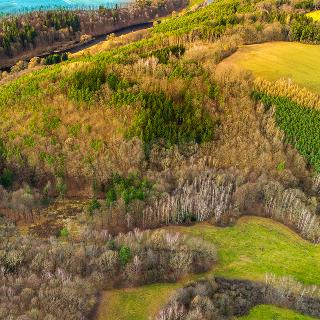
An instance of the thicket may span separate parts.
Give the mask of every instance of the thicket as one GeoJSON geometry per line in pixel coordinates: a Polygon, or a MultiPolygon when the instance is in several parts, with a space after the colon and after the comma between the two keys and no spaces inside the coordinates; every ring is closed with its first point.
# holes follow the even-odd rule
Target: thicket
{"type": "Polygon", "coordinates": [[[4,20],[1,25],[0,29],[2,33],[0,31],[0,47],[2,47],[7,55],[11,55],[12,53],[11,47],[12,43],[17,42],[25,49],[28,49],[30,45],[35,46],[35,40],[37,33],[35,29],[32,25],[28,24],[25,25],[21,23],[18,18],[14,18],[10,20],[4,20]]]}
{"type": "Polygon", "coordinates": [[[150,148],[151,145],[162,141],[165,145],[169,147],[175,144],[185,144],[193,142],[200,144],[212,140],[214,136],[215,124],[209,114],[206,110],[194,107],[190,98],[186,96],[184,102],[180,104],[176,104],[162,93],[143,93],[141,99],[141,106],[138,110],[137,114],[134,118],[132,124],[127,133],[128,138],[136,136],[140,138],[145,144],[146,148],[150,148]]]}
{"type": "Polygon", "coordinates": [[[320,121],[320,115],[319,111],[305,106],[302,106],[284,97],[276,96],[272,96],[264,93],[254,92],[253,95],[254,98],[263,102],[268,109],[275,105],[275,116],[276,122],[279,127],[285,133],[286,141],[294,146],[307,160],[311,164],[315,171],[320,172],[320,129],[319,125],[320,121]]]}
{"type": "Polygon", "coordinates": [[[263,187],[263,193],[264,197],[263,201],[266,213],[266,215],[287,225],[292,226],[305,238],[316,243],[320,243],[320,219],[316,212],[316,208],[308,203],[308,200],[303,192],[298,189],[285,189],[278,183],[270,182],[263,187]]]}
{"type": "Polygon", "coordinates": [[[314,43],[319,43],[320,41],[320,23],[318,22],[313,21],[313,19],[304,15],[298,15],[294,20],[290,27],[290,39],[293,41],[309,42],[314,43]]]}
{"type": "Polygon", "coordinates": [[[68,56],[67,53],[62,53],[64,54],[56,54],[50,55],[44,58],[44,64],[46,65],[50,65],[59,63],[63,61],[67,61],[68,60],[68,56]]]}
{"type": "Polygon", "coordinates": [[[153,227],[161,225],[188,223],[210,220],[214,223],[220,224],[227,223],[232,215],[232,196],[235,189],[235,179],[232,175],[220,174],[211,171],[199,173],[192,181],[185,180],[170,194],[166,194],[156,199],[152,199],[143,211],[142,221],[140,222],[145,227],[153,227]]]}
{"type": "Polygon", "coordinates": [[[17,221],[25,221],[30,223],[34,221],[39,217],[38,211],[43,205],[44,196],[40,194],[37,190],[32,189],[26,185],[22,188],[12,191],[6,190],[4,187],[10,187],[12,182],[13,177],[11,172],[8,172],[5,178],[3,188],[0,184],[0,210],[7,209],[13,210],[11,216],[10,214],[10,219],[17,221]]]}
{"type": "Polygon", "coordinates": [[[198,239],[187,238],[179,234],[162,231],[153,232],[136,230],[128,234],[121,234],[113,238],[106,230],[99,232],[87,228],[79,237],[73,238],[71,233],[65,238],[47,240],[29,236],[21,236],[12,225],[2,223],[0,231],[1,242],[0,247],[0,259],[1,263],[0,276],[1,291],[0,300],[0,319],[18,318],[53,319],[87,319],[96,304],[96,296],[101,289],[115,285],[135,285],[157,281],[174,281],[189,272],[199,272],[206,271],[216,260],[216,252],[214,246],[198,239]]]}
{"type": "Polygon", "coordinates": [[[307,0],[303,0],[303,1],[298,2],[294,4],[294,8],[298,9],[311,10],[315,9],[315,5],[316,6],[314,1],[307,0]]]}
{"type": "Polygon", "coordinates": [[[199,10],[191,11],[186,14],[169,19],[164,21],[153,28],[153,33],[161,33],[169,35],[175,34],[176,35],[181,35],[192,31],[201,35],[206,38],[214,38],[222,35],[227,28],[237,24],[239,21],[236,14],[237,11],[240,6],[240,1],[235,1],[225,0],[223,1],[217,1],[199,10]]]}
{"type": "Polygon", "coordinates": [[[172,46],[156,50],[153,51],[147,54],[140,55],[142,56],[140,57],[144,58],[152,56],[157,58],[159,62],[160,63],[167,64],[169,60],[170,56],[175,56],[176,58],[180,58],[185,52],[185,47],[182,45],[176,45],[172,46]]]}
{"type": "Polygon", "coordinates": [[[49,28],[54,28],[55,30],[59,30],[64,28],[68,28],[71,32],[76,32],[81,30],[81,26],[80,19],[76,12],[74,12],[67,10],[52,10],[54,11],[49,11],[45,12],[44,25],[49,28]]]}
{"type": "Polygon", "coordinates": [[[139,200],[143,201],[151,194],[153,184],[145,178],[141,179],[138,175],[133,173],[128,176],[129,177],[124,177],[118,174],[114,174],[111,179],[111,180],[108,184],[106,194],[106,199],[107,205],[111,205],[118,200],[121,199],[124,201],[125,205],[128,205],[131,201],[135,200],[139,200]]]}
{"type": "Polygon", "coordinates": [[[69,77],[62,80],[61,82],[61,86],[67,93],[68,98],[80,102],[91,102],[93,99],[95,94],[101,87],[106,81],[106,74],[104,68],[97,66],[90,66],[82,70],[78,70],[73,73],[69,77]]]}
{"type": "Polygon", "coordinates": [[[226,279],[219,277],[199,280],[189,284],[182,288],[177,290],[175,294],[163,308],[154,319],[159,320],[194,320],[199,319],[204,320],[215,319],[219,320],[230,319],[248,314],[251,308],[260,304],[270,304],[295,310],[306,315],[318,317],[319,311],[317,306],[320,300],[319,287],[309,287],[301,285],[290,278],[277,278],[273,276],[267,275],[265,283],[243,280],[226,279]]]}

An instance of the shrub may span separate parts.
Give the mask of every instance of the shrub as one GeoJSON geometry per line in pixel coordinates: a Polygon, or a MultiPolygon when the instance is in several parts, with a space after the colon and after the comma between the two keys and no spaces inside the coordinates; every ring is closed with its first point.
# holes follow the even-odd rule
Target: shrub
{"type": "Polygon", "coordinates": [[[278,163],[277,168],[276,166],[277,171],[282,172],[285,168],[285,162],[282,162],[278,163]]]}
{"type": "Polygon", "coordinates": [[[51,65],[59,63],[63,61],[67,61],[68,60],[68,56],[67,53],[63,53],[61,54],[53,54],[48,56],[44,58],[44,64],[47,65],[51,65]]]}
{"type": "Polygon", "coordinates": [[[92,199],[89,204],[88,207],[88,211],[89,215],[91,215],[92,216],[95,210],[98,210],[101,206],[101,205],[97,199],[92,199]]]}
{"type": "Polygon", "coordinates": [[[106,201],[108,205],[112,205],[116,201],[121,198],[127,206],[131,201],[136,200],[144,200],[150,193],[152,189],[152,183],[146,179],[140,179],[137,174],[131,174],[127,177],[124,177],[114,173],[111,180],[110,185],[106,193],[106,201]]]}
{"type": "Polygon", "coordinates": [[[68,59],[68,54],[66,53],[62,53],[61,56],[61,61],[67,61],[68,59]]]}
{"type": "Polygon", "coordinates": [[[309,0],[306,0],[299,2],[294,5],[294,8],[297,9],[313,10],[315,5],[314,2],[315,1],[309,0]]]}
{"type": "Polygon", "coordinates": [[[14,179],[14,175],[11,169],[5,168],[0,176],[0,183],[3,187],[8,188],[10,188],[12,186],[14,179]]]}
{"type": "Polygon", "coordinates": [[[320,41],[320,25],[318,22],[314,22],[313,19],[308,17],[304,15],[299,15],[296,19],[292,24],[290,27],[290,40],[295,41],[297,41],[317,43],[320,41]]]}
{"type": "Polygon", "coordinates": [[[122,246],[119,251],[119,257],[121,265],[123,266],[127,265],[129,261],[130,261],[132,256],[130,248],[126,246],[122,246]]]}
{"type": "Polygon", "coordinates": [[[157,58],[158,58],[159,63],[166,64],[168,63],[170,56],[174,56],[177,58],[181,57],[185,52],[185,47],[182,45],[175,45],[173,46],[172,46],[156,50],[151,52],[152,53],[142,55],[142,57],[148,57],[153,56],[157,58]]]}
{"type": "Polygon", "coordinates": [[[56,185],[56,189],[59,195],[59,197],[63,198],[65,195],[67,190],[67,186],[64,181],[61,177],[58,177],[57,180],[56,185]]]}
{"type": "Polygon", "coordinates": [[[59,236],[63,238],[67,238],[69,235],[69,230],[65,227],[63,228],[59,231],[59,236]]]}
{"type": "Polygon", "coordinates": [[[110,73],[107,77],[107,83],[110,89],[114,91],[116,91],[118,89],[120,82],[120,80],[116,74],[112,73],[110,73]]]}

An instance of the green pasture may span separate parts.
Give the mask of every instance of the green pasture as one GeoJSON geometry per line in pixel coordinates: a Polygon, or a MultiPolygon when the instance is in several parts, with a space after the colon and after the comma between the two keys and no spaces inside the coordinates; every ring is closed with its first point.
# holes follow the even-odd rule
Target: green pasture
{"type": "MultiPolygon", "coordinates": [[[[98,320],[148,320],[149,316],[153,316],[175,290],[190,280],[205,276],[209,274],[216,274],[228,277],[250,279],[263,281],[267,272],[272,273],[278,276],[292,276],[298,281],[308,284],[320,284],[320,275],[318,271],[320,267],[320,247],[303,240],[295,233],[283,225],[268,219],[253,217],[245,217],[240,219],[235,226],[224,228],[215,227],[206,223],[195,225],[191,227],[169,227],[170,230],[182,232],[194,236],[199,237],[216,244],[218,250],[219,262],[211,271],[204,275],[192,276],[182,280],[177,284],[154,284],[130,289],[107,291],[102,295],[98,315],[98,320]]],[[[286,310],[273,307],[257,306],[245,319],[309,319],[286,310]]]]}
{"type": "Polygon", "coordinates": [[[274,81],[283,78],[290,79],[295,83],[320,94],[320,51],[319,46],[315,45],[305,44],[293,42],[268,42],[270,43],[256,44],[241,47],[238,51],[223,61],[220,67],[224,65],[230,65],[248,70],[252,72],[254,76],[260,76],[270,81],[274,81]]]}

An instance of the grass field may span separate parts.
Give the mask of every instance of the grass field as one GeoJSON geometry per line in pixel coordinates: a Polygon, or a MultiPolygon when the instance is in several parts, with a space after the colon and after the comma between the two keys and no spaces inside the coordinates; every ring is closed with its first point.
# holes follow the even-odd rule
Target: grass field
{"type": "MultiPolygon", "coordinates": [[[[171,230],[178,231],[200,237],[217,245],[219,257],[219,264],[207,274],[217,274],[229,277],[245,278],[255,280],[263,280],[267,271],[280,276],[292,275],[297,280],[309,284],[320,284],[320,247],[307,242],[285,226],[268,219],[253,217],[244,217],[239,220],[236,226],[224,228],[214,227],[206,223],[188,227],[170,227],[171,230]]],[[[98,315],[98,320],[147,320],[150,315],[154,315],[158,309],[174,291],[178,287],[183,285],[189,279],[185,279],[177,284],[155,284],[132,289],[108,291],[103,295],[98,315]]],[[[309,319],[304,317],[290,318],[291,313],[287,315],[287,311],[269,307],[259,307],[254,309],[247,319],[309,319]],[[273,318],[273,313],[280,313],[278,318],[273,318]]],[[[204,275],[191,276],[192,280],[204,275]]]]}
{"type": "Polygon", "coordinates": [[[98,314],[98,320],[138,320],[148,320],[148,315],[155,315],[159,309],[159,306],[164,305],[166,302],[168,295],[173,294],[174,291],[181,286],[181,283],[173,283],[171,284],[154,284],[143,286],[138,288],[120,289],[107,292],[102,296],[102,300],[98,314]]]}
{"type": "Polygon", "coordinates": [[[226,59],[220,65],[220,67],[227,64],[240,67],[250,71],[256,76],[260,76],[268,80],[273,81],[282,78],[288,78],[299,85],[303,86],[315,92],[320,93],[320,53],[319,46],[290,42],[269,42],[269,43],[250,45],[241,47],[237,52],[226,59]]]}
{"type": "Polygon", "coordinates": [[[319,21],[320,19],[320,10],[316,10],[318,11],[314,11],[307,14],[307,16],[313,18],[314,21],[319,21]]]}
{"type": "Polygon", "coordinates": [[[240,320],[306,320],[315,319],[310,317],[304,316],[290,310],[278,308],[279,307],[265,305],[261,305],[256,307],[252,309],[249,315],[238,318],[240,320]]]}

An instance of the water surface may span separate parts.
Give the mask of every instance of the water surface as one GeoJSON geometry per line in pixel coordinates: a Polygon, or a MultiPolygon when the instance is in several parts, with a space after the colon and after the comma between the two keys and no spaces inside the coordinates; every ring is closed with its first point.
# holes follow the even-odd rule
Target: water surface
{"type": "Polygon", "coordinates": [[[40,10],[45,10],[59,8],[65,8],[69,9],[82,8],[89,9],[96,8],[102,5],[106,7],[114,7],[116,4],[121,6],[126,4],[129,0],[0,0],[0,13],[10,14],[13,13],[21,13],[29,11],[40,10]]]}

